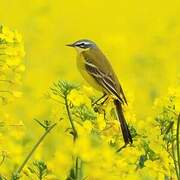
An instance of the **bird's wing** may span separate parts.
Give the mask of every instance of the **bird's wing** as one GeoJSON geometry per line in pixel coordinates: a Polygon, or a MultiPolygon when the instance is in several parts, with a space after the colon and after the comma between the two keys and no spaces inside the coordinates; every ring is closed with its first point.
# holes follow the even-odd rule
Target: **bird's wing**
{"type": "Polygon", "coordinates": [[[123,93],[121,98],[121,94],[119,94],[116,88],[116,86],[114,80],[106,73],[101,70],[94,64],[93,64],[91,60],[86,58],[85,65],[85,67],[87,71],[101,86],[108,92],[113,95],[117,97],[121,103],[124,103],[124,100],[126,103],[126,99],[124,99],[124,95],[123,93]]]}

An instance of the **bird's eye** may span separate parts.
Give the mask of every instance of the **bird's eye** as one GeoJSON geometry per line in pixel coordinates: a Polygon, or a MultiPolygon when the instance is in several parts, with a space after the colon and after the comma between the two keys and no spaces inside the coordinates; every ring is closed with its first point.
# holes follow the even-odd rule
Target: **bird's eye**
{"type": "Polygon", "coordinates": [[[81,43],[79,46],[81,48],[85,48],[83,49],[87,48],[87,45],[85,43],[81,43]]]}
{"type": "Polygon", "coordinates": [[[85,43],[81,43],[80,46],[83,47],[85,46],[85,43]]]}
{"type": "Polygon", "coordinates": [[[76,44],[76,46],[84,49],[88,48],[89,46],[87,43],[83,42],[76,44]]]}

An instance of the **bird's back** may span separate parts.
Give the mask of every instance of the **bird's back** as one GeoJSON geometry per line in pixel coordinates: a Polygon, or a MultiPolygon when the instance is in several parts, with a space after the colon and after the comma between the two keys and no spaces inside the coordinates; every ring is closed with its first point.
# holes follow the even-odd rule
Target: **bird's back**
{"type": "Polygon", "coordinates": [[[113,81],[113,85],[117,92],[122,98],[125,103],[127,103],[126,99],[120,84],[118,79],[110,63],[106,57],[98,47],[94,48],[90,48],[89,50],[85,51],[82,52],[82,54],[87,61],[93,64],[104,74],[113,81]]]}

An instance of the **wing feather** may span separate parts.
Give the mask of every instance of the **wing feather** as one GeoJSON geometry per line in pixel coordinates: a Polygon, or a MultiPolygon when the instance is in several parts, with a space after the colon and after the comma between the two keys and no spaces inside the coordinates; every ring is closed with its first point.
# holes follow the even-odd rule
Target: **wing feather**
{"type": "Polygon", "coordinates": [[[116,90],[115,85],[113,81],[110,76],[109,76],[103,72],[98,69],[98,67],[90,62],[86,61],[85,63],[85,67],[88,73],[99,83],[106,89],[106,91],[113,95],[114,95],[119,99],[121,103],[124,103],[123,99],[120,96],[116,90]]]}

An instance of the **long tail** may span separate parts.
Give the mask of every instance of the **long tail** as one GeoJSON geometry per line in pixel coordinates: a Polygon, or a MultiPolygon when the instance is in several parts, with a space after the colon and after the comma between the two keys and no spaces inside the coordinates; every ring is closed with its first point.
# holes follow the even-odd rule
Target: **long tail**
{"type": "Polygon", "coordinates": [[[123,136],[123,137],[125,144],[126,145],[130,143],[134,143],[133,142],[129,129],[124,116],[122,106],[120,101],[118,100],[114,100],[114,105],[115,103],[117,113],[121,128],[123,136]]]}

